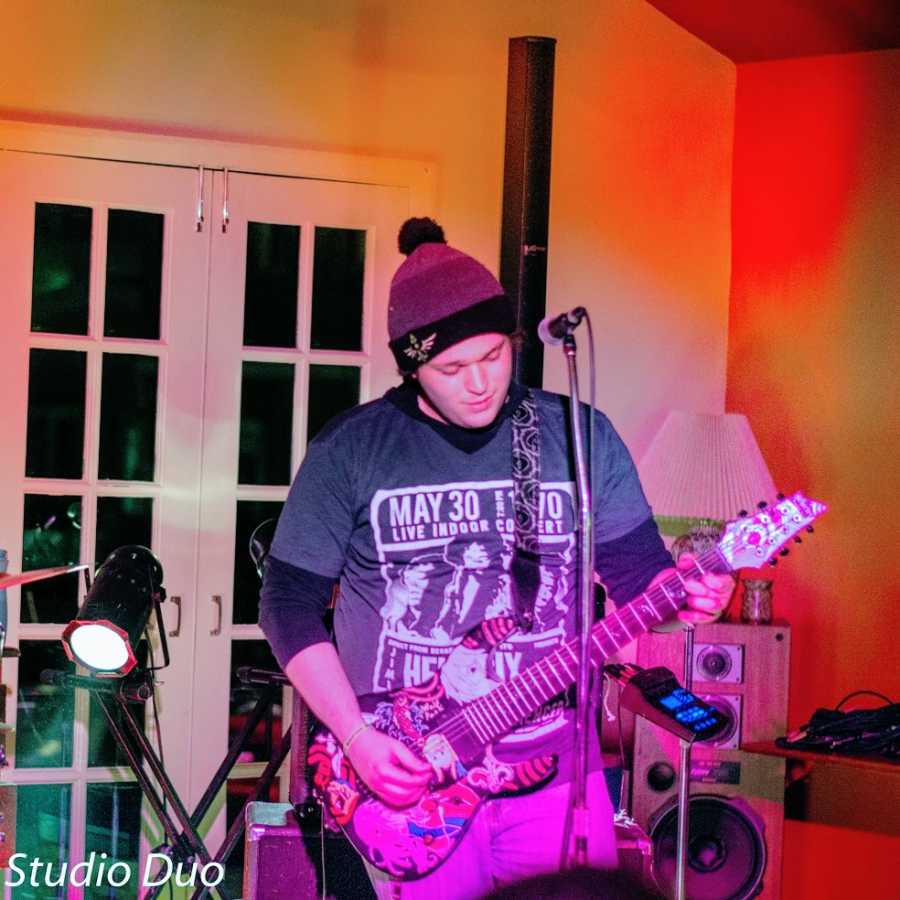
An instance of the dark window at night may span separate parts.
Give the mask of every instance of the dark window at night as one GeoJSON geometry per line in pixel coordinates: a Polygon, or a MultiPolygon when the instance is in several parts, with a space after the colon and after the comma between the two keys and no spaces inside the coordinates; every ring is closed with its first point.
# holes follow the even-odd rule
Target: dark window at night
{"type": "MultiPolygon", "coordinates": [[[[107,879],[101,879],[96,876],[88,881],[83,897],[87,900],[113,900],[128,894],[127,887],[142,884],[143,873],[138,870],[139,862],[142,794],[137,783],[95,783],[87,785],[86,799],[87,809],[86,820],[85,859],[90,859],[91,853],[96,853],[95,859],[105,861],[107,874],[114,863],[123,863],[129,867],[130,873],[127,882],[121,864],[112,872],[117,883],[125,882],[126,888],[111,887],[107,879]]],[[[147,878],[152,879],[156,873],[152,869],[147,878]]]]}
{"type": "Polygon", "coordinates": [[[113,550],[125,545],[136,544],[150,548],[152,537],[152,520],[153,502],[151,498],[113,497],[97,497],[97,518],[95,552],[95,567],[99,567],[113,550]]]}
{"type": "Polygon", "coordinates": [[[308,408],[307,441],[311,440],[332,417],[358,404],[360,391],[360,369],[352,366],[311,365],[309,371],[309,397],[308,408]]]}
{"type": "MultiPolygon", "coordinates": [[[[128,766],[128,759],[120,744],[115,739],[97,697],[92,694],[89,699],[88,767],[128,766]]],[[[129,704],[129,711],[142,729],[145,725],[147,710],[147,703],[129,704]]],[[[145,668],[149,663],[148,645],[146,640],[140,640],[135,651],[138,667],[145,668]]],[[[120,727],[126,728],[120,706],[114,705],[114,716],[120,727]]],[[[161,660],[157,657],[156,664],[161,664],[161,660]]]]}
{"type": "Polygon", "coordinates": [[[316,227],[313,271],[311,345],[312,349],[361,350],[361,345],[366,232],[362,230],[316,227]]]}
{"type": "Polygon", "coordinates": [[[89,207],[44,203],[36,203],[35,211],[34,250],[33,265],[31,331],[86,335],[88,330],[92,211],[89,207]]]}
{"type": "Polygon", "coordinates": [[[242,484],[288,484],[290,480],[293,414],[294,366],[289,364],[244,362],[242,369],[239,469],[238,481],[242,484]]]}
{"type": "MultiPolygon", "coordinates": [[[[245,666],[278,672],[280,668],[265,640],[237,640],[232,642],[231,665],[229,735],[229,744],[242,728],[260,696],[268,689],[264,686],[244,684],[237,676],[237,670],[245,666]]],[[[281,693],[279,689],[265,715],[244,746],[244,752],[252,755],[252,760],[248,758],[244,762],[267,762],[273,749],[281,741],[282,713],[281,693]]]]}
{"type": "Polygon", "coordinates": [[[115,480],[150,481],[154,480],[158,360],[155,356],[124,354],[103,354],[98,478],[115,480]]]}
{"type": "Polygon", "coordinates": [[[245,346],[294,347],[296,343],[300,226],[248,222],[243,341],[245,346]]]}
{"type": "MultiPolygon", "coordinates": [[[[250,538],[256,528],[269,520],[277,520],[283,504],[279,501],[238,500],[237,505],[235,534],[234,593],[233,624],[257,624],[259,615],[259,593],[261,582],[249,552],[250,538]]],[[[274,529],[269,525],[259,530],[271,539],[274,529]]]]}
{"type": "Polygon", "coordinates": [[[16,744],[16,768],[41,768],[68,767],[72,765],[74,698],[74,688],[45,684],[40,677],[42,670],[49,669],[74,673],[74,665],[66,656],[61,641],[20,640],[19,645],[20,652],[17,703],[16,744]]]}
{"type": "MultiPolygon", "coordinates": [[[[74,565],[79,563],[82,513],[82,501],[80,496],[26,494],[24,498],[23,533],[23,571],[74,565]]],[[[80,573],[71,573],[25,584],[21,588],[21,605],[20,620],[24,623],[67,623],[75,617],[78,605],[80,573]]]]}
{"type": "Polygon", "coordinates": [[[26,462],[26,476],[31,477],[80,479],[83,475],[86,356],[84,352],[33,348],[29,355],[28,408],[26,462]]]}
{"type": "Polygon", "coordinates": [[[113,209],[109,211],[108,224],[104,336],[157,340],[160,336],[160,320],[163,250],[164,218],[162,214],[113,209]]]}

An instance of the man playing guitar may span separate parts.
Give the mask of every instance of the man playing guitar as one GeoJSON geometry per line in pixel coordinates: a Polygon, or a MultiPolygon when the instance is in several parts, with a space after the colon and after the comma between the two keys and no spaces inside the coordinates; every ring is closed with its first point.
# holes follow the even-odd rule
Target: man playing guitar
{"type": "MultiPolygon", "coordinates": [[[[385,812],[377,821],[358,813],[355,827],[377,895],[428,899],[479,897],[500,884],[559,868],[572,778],[574,714],[566,692],[539,674],[520,683],[519,697],[541,703],[520,722],[518,701],[499,696],[497,714],[508,717],[502,733],[478,717],[476,703],[464,723],[487,743],[476,764],[461,758],[453,729],[426,738],[425,720],[452,705],[469,703],[533,667],[574,637],[576,505],[569,450],[566,397],[521,386],[511,380],[515,317],[499,283],[480,262],[445,244],[441,228],[429,219],[412,219],[401,228],[399,247],[407,257],[392,280],[388,318],[390,345],[404,378],[401,386],[334,419],[311,443],[282,512],[266,566],[259,621],[284,671],[330,733],[320,749],[325,770],[333,752],[335,773],[325,773],[330,810],[351,819],[365,794],[385,812]],[[513,467],[514,453],[530,461],[533,481],[530,553],[525,551],[519,503],[528,490],[513,467]],[[335,611],[335,646],[321,622],[338,578],[341,595],[335,611]],[[482,787],[491,798],[469,815],[469,794],[482,787]],[[357,697],[380,691],[393,700],[363,707],[357,697]],[[401,825],[389,835],[381,826],[392,817],[401,825]],[[439,795],[427,793],[438,784],[453,786],[439,795]]],[[[614,602],[623,604],[677,573],[657,531],[628,451],[605,416],[596,413],[593,440],[596,569],[614,602]]],[[[616,866],[611,804],[605,785],[597,739],[591,747],[589,860],[598,867],[616,866]]],[[[733,587],[730,576],[695,573],[680,579],[688,606],[680,615],[694,622],[710,621],[725,608],[733,587]]]]}

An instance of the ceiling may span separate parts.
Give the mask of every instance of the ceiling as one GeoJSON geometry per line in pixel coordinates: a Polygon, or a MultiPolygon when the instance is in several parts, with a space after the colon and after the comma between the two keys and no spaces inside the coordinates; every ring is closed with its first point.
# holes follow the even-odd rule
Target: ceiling
{"type": "Polygon", "coordinates": [[[781,59],[806,56],[900,48],[900,0],[647,0],[651,5],[736,63],[781,59]]]}

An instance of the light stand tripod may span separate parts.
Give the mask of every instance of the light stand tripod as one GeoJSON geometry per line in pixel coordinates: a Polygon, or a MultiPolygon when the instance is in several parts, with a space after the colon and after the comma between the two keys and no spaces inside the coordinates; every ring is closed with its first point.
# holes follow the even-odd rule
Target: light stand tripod
{"type": "MultiPolygon", "coordinates": [[[[238,676],[244,683],[266,685],[260,696],[192,814],[188,814],[165,770],[162,762],[129,708],[130,704],[144,702],[152,696],[152,672],[141,672],[126,679],[113,681],[52,670],[42,671],[41,678],[45,683],[88,689],[98,701],[117,745],[122,749],[138,783],[164,830],[167,841],[160,849],[176,862],[193,864],[196,859],[205,868],[224,865],[239,842],[245,825],[242,811],[237,815],[216,855],[211,856],[197,830],[253,732],[288,680],[282,673],[246,668],[238,671],[238,676]],[[153,778],[147,774],[143,762],[149,768],[153,778]]],[[[261,799],[270,787],[290,748],[291,732],[283,736],[244,805],[261,799]]],[[[152,886],[145,896],[145,900],[157,897],[164,889],[164,880],[158,871],[147,883],[152,886]]],[[[222,900],[230,900],[224,889],[200,883],[191,896],[198,900],[214,889],[222,900]]]]}
{"type": "MultiPolygon", "coordinates": [[[[164,768],[162,762],[128,707],[133,702],[145,702],[152,694],[152,673],[142,672],[131,678],[113,681],[75,675],[53,670],[43,670],[41,680],[46,683],[86,689],[92,693],[99,704],[117,744],[123,751],[140,787],[165,831],[170,855],[181,863],[199,860],[205,870],[213,861],[164,768]],[[171,807],[174,817],[168,813],[167,804],[171,807]],[[152,779],[145,769],[145,765],[151,770],[152,779]]],[[[222,900],[229,900],[223,891],[217,889],[222,900]]]]}

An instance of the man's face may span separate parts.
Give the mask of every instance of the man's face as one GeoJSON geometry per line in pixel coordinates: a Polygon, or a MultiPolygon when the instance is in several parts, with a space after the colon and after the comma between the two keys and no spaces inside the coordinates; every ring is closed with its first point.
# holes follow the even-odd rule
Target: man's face
{"type": "Polygon", "coordinates": [[[506,335],[494,333],[474,336],[451,346],[420,367],[415,374],[425,395],[418,400],[424,412],[437,420],[467,428],[478,428],[490,425],[495,419],[507,396],[512,373],[512,353],[510,340],[506,335]]]}

